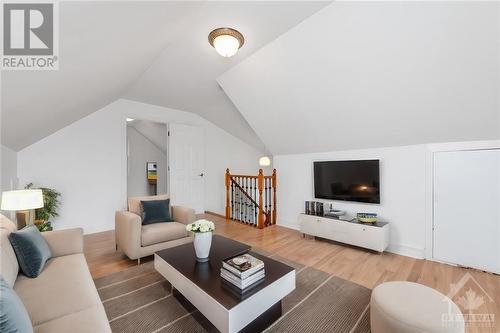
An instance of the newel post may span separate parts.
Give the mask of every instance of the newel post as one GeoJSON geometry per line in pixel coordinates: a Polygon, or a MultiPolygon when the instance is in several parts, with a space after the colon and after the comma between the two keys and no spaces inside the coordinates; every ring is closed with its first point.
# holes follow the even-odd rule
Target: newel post
{"type": "Polygon", "coordinates": [[[258,201],[259,207],[258,218],[258,222],[257,227],[261,230],[264,226],[264,217],[263,200],[263,196],[262,196],[264,185],[264,177],[263,170],[259,168],[259,172],[257,181],[259,196],[258,201]]]}
{"type": "Polygon", "coordinates": [[[277,180],[276,169],[273,169],[272,178],[273,199],[272,216],[272,224],[276,224],[277,222],[277,201],[276,197],[277,180]]]}
{"type": "Polygon", "coordinates": [[[229,220],[231,218],[230,214],[231,210],[230,205],[230,182],[231,180],[230,171],[227,167],[225,175],[226,196],[226,209],[225,214],[226,220],[229,220]]]}

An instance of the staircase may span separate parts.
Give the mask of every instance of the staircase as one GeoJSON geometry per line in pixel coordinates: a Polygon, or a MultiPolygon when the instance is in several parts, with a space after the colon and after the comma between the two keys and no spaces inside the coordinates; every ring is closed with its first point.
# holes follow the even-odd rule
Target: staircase
{"type": "Polygon", "coordinates": [[[226,219],[235,221],[259,228],[261,229],[265,227],[276,223],[277,212],[276,211],[276,170],[274,169],[271,176],[264,176],[262,168],[257,175],[245,175],[231,174],[228,168],[225,174],[226,196],[226,219]]]}

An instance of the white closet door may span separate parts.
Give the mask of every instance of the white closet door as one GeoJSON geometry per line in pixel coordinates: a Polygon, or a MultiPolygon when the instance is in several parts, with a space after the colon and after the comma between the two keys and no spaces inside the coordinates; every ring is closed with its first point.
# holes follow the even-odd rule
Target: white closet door
{"type": "Polygon", "coordinates": [[[169,156],[170,194],[173,205],[177,205],[189,207],[195,209],[196,213],[204,213],[204,148],[203,129],[199,127],[177,124],[170,124],[169,129],[170,133],[169,142],[170,151],[169,156]]]}
{"type": "Polygon", "coordinates": [[[433,254],[435,258],[442,261],[493,272],[500,273],[500,150],[477,150],[473,151],[440,152],[434,154],[434,245],[433,254]]]}

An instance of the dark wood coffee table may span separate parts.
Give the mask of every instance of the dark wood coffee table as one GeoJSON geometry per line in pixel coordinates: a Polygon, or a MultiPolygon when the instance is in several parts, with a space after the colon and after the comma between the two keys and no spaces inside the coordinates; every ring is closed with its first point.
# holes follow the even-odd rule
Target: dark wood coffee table
{"type": "Polygon", "coordinates": [[[295,289],[295,270],[291,267],[282,263],[250,251],[251,247],[247,245],[221,236],[214,235],[210,252],[210,261],[203,263],[197,263],[193,244],[189,243],[157,252],[154,260],[155,269],[167,279],[177,291],[193,305],[221,332],[257,332],[268,326],[281,316],[281,300],[295,289]],[[222,264],[222,260],[247,252],[263,261],[265,265],[265,279],[243,295],[220,277],[220,271],[222,264]]]}

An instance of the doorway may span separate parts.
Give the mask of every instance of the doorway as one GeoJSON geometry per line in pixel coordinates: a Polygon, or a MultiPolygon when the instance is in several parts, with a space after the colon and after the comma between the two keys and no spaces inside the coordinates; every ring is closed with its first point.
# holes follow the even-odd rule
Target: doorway
{"type": "Polygon", "coordinates": [[[168,172],[168,131],[167,124],[153,121],[127,118],[127,197],[159,195],[169,193],[168,172]]]}

